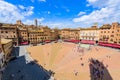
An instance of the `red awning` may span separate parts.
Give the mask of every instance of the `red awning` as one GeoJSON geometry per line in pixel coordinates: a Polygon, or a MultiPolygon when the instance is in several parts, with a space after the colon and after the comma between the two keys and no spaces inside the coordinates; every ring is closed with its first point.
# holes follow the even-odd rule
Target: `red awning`
{"type": "Polygon", "coordinates": [[[50,40],[45,40],[44,42],[48,43],[52,41],[50,40]]]}
{"type": "Polygon", "coordinates": [[[89,40],[82,40],[81,43],[86,44],[95,44],[95,41],[89,40]]]}
{"type": "Polygon", "coordinates": [[[26,45],[29,43],[27,42],[22,42],[19,44],[26,45]]]}
{"type": "Polygon", "coordinates": [[[79,40],[72,39],[68,40],[63,40],[67,42],[71,42],[76,43],[81,41],[79,40]]]}
{"type": "Polygon", "coordinates": [[[99,45],[102,46],[110,47],[115,48],[120,48],[120,45],[119,44],[111,43],[99,42],[99,45]]]}

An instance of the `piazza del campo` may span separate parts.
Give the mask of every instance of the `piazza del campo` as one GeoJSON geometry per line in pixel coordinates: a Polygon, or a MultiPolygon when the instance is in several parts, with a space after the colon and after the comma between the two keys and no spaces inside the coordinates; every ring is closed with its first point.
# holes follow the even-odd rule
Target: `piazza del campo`
{"type": "MultiPolygon", "coordinates": [[[[53,6],[49,4],[49,11],[42,13],[42,11],[39,15],[43,14],[41,19],[34,17],[34,18],[31,23],[26,23],[23,18],[19,18],[14,19],[15,14],[16,14],[20,17],[21,17],[22,14],[24,18],[27,16],[34,14],[37,15],[37,11],[36,13],[31,12],[36,6],[34,6],[34,8],[31,6],[27,8],[27,7],[21,5],[15,6],[20,2],[16,2],[7,0],[6,1],[2,0],[0,2],[0,80],[120,80],[120,61],[119,63],[120,57],[120,27],[119,18],[115,19],[115,15],[113,19],[111,15],[111,22],[105,17],[102,19],[107,21],[102,22],[101,16],[106,14],[99,14],[100,16],[93,15],[91,14],[95,14],[95,12],[91,13],[90,17],[88,17],[93,19],[93,21],[90,19],[86,19],[89,21],[81,23],[84,17],[84,21],[88,16],[87,13],[81,12],[78,14],[79,18],[74,18],[73,20],[74,24],[70,23],[68,23],[72,26],[67,26],[67,22],[65,20],[66,16],[72,17],[70,16],[74,14],[72,14],[71,10],[72,11],[69,6],[74,5],[74,10],[77,11],[79,6],[75,6],[72,2],[72,0],[70,4],[71,5],[66,4],[67,7],[63,6],[59,7],[57,2],[54,2],[56,10],[53,12],[55,16],[51,15],[53,9],[51,10],[53,6]],[[52,20],[53,18],[53,23],[50,24],[56,23],[57,19],[56,18],[60,17],[59,20],[64,20],[60,22],[64,24],[63,25],[54,26],[49,24],[45,25],[44,24],[44,18],[42,18],[46,16],[52,20]],[[11,12],[7,15],[8,11],[12,11],[12,9],[14,9],[19,12],[19,10],[23,10],[23,13],[12,13],[11,12]],[[62,12],[58,15],[55,15],[57,9],[62,12]],[[63,13],[61,8],[66,9],[66,11],[67,15],[66,15],[63,10],[63,13]],[[100,18],[99,20],[95,19],[95,21],[93,17],[96,16],[96,18],[100,18]],[[80,19],[80,24],[74,23],[78,21],[79,21],[80,19]],[[10,9],[6,8],[6,6],[10,6],[11,8],[10,9]],[[89,22],[93,23],[87,27],[89,22]],[[8,18],[9,14],[13,15],[8,18]],[[59,15],[64,14],[64,17],[59,15]],[[52,18],[51,19],[48,15],[52,16],[52,18]],[[2,11],[6,11],[6,15],[4,12],[2,11]],[[86,27],[82,26],[80,25],[85,25],[86,27]],[[7,18],[6,22],[4,20],[7,18]],[[82,27],[77,27],[78,25],[82,27]],[[71,12],[71,15],[69,13],[71,12]],[[12,20],[14,21],[9,21],[12,20]],[[64,22],[66,23],[65,25],[64,22]]],[[[47,4],[49,3],[53,4],[51,0],[34,0],[30,0],[30,4],[28,0],[28,3],[23,1],[24,5],[32,4],[44,6],[43,4],[47,4]],[[35,2],[39,1],[39,3],[35,2]]],[[[93,8],[99,5],[97,5],[94,4],[98,4],[97,0],[86,0],[89,4],[85,9],[91,5],[95,5],[93,8]]],[[[113,6],[109,6],[108,8],[113,7],[115,8],[115,3],[117,7],[117,5],[120,1],[115,0],[119,2],[115,2],[114,1],[113,6]]],[[[48,8],[47,7],[41,8],[41,11],[43,8],[43,11],[48,8]]],[[[113,0],[107,0],[109,1],[104,3],[105,4],[113,0]]],[[[65,4],[67,2],[58,2],[62,4],[64,3],[65,4]]],[[[108,5],[103,5],[106,6],[105,8],[100,10],[104,10],[108,5]]],[[[99,8],[96,12],[98,13],[99,8]]],[[[100,7],[104,7],[100,5],[99,4],[100,7]]],[[[36,11],[40,9],[35,9],[36,11]]],[[[77,3],[76,1],[76,5],[78,5],[77,3]]],[[[116,14],[120,16],[120,15],[116,13],[116,14]]]]}

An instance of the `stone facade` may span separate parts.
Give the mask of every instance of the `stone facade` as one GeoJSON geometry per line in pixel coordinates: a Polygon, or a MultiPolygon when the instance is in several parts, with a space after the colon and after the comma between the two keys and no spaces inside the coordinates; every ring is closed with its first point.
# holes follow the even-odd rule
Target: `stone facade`
{"type": "Polygon", "coordinates": [[[13,49],[13,44],[12,40],[6,39],[1,39],[0,37],[0,78],[2,76],[3,72],[3,70],[5,70],[6,65],[8,61],[9,61],[11,57],[10,57],[12,49],[13,49]]]}
{"type": "Polygon", "coordinates": [[[101,27],[100,28],[100,35],[99,33],[100,36],[99,41],[105,42],[109,42],[108,41],[110,37],[110,31],[111,25],[109,24],[105,24],[101,27]]]}
{"type": "Polygon", "coordinates": [[[27,27],[18,26],[18,33],[19,39],[19,43],[24,42],[28,42],[28,31],[27,27]]]}
{"type": "Polygon", "coordinates": [[[117,23],[112,23],[111,25],[109,24],[104,25],[101,27],[100,28],[100,40],[98,40],[102,42],[115,43],[120,44],[120,24],[116,22],[117,23]]]}
{"type": "Polygon", "coordinates": [[[2,69],[4,65],[4,52],[3,54],[2,48],[1,37],[0,38],[0,69],[2,69]]]}
{"type": "Polygon", "coordinates": [[[73,29],[65,28],[67,29],[63,29],[59,32],[61,33],[59,34],[61,39],[79,39],[79,30],[77,29],[73,29]]]}
{"type": "Polygon", "coordinates": [[[43,36],[44,34],[43,38],[44,42],[46,40],[51,40],[51,30],[52,29],[48,28],[48,26],[43,27],[39,28],[44,32],[43,36]]]}
{"type": "Polygon", "coordinates": [[[13,48],[13,41],[9,39],[3,39],[2,37],[1,41],[3,53],[5,54],[5,59],[7,60],[9,57],[13,48]]]}
{"type": "Polygon", "coordinates": [[[63,39],[70,39],[69,35],[70,33],[70,29],[62,29],[60,32],[60,38],[63,39]]]}
{"type": "Polygon", "coordinates": [[[39,43],[44,41],[47,40],[54,40],[58,38],[58,30],[54,29],[51,29],[46,26],[37,26],[37,27],[33,25],[24,25],[19,19],[16,24],[12,25],[14,24],[6,24],[2,23],[0,27],[1,38],[2,37],[6,39],[11,39],[13,40],[13,44],[15,45],[19,45],[20,44],[23,42],[27,42],[31,44],[39,43]]]}
{"type": "Polygon", "coordinates": [[[39,33],[36,31],[31,30],[30,32],[29,30],[29,43],[32,44],[36,44],[40,42],[41,40],[39,36],[39,33]],[[40,39],[40,40],[39,41],[39,39],[40,39]]]}
{"type": "Polygon", "coordinates": [[[117,44],[120,44],[120,25],[118,25],[116,34],[117,36],[116,35],[116,40],[117,44]]]}
{"type": "Polygon", "coordinates": [[[80,33],[79,35],[80,30],[76,29],[70,29],[70,36],[69,34],[70,38],[70,39],[74,39],[79,40],[80,33]]]}
{"type": "Polygon", "coordinates": [[[98,30],[97,26],[93,26],[90,28],[85,28],[80,30],[80,39],[83,40],[89,40],[98,41],[99,39],[99,28],[98,30]]]}
{"type": "Polygon", "coordinates": [[[93,26],[89,28],[82,28],[74,29],[66,28],[59,30],[61,29],[51,29],[47,26],[40,26],[28,25],[24,25],[19,19],[16,24],[3,24],[5,23],[0,24],[0,33],[2,38],[8,39],[12,39],[14,45],[18,45],[22,42],[27,42],[31,44],[35,44],[48,40],[66,39],[71,39],[80,40],[78,39],[85,40],[91,40],[105,42],[111,43],[115,43],[119,44],[120,42],[120,24],[118,23],[112,23],[111,25],[109,24],[105,24],[99,28],[96,27],[98,26],[93,26]]]}
{"type": "Polygon", "coordinates": [[[15,45],[19,45],[19,41],[18,34],[17,26],[12,24],[2,24],[2,26],[0,28],[0,33],[2,38],[8,39],[12,39],[13,41],[14,46],[15,45]]]}

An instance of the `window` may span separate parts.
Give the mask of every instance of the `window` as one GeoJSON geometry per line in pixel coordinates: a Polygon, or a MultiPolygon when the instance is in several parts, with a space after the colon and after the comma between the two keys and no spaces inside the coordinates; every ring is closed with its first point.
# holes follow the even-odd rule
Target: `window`
{"type": "Polygon", "coordinates": [[[4,32],[9,33],[7,31],[4,32]]]}
{"type": "Polygon", "coordinates": [[[1,59],[2,63],[4,62],[3,59],[1,59]]]}
{"type": "Polygon", "coordinates": [[[109,40],[112,41],[113,41],[113,39],[109,40]]]}
{"type": "Polygon", "coordinates": [[[116,25],[113,25],[113,30],[115,26],[116,25]]]}
{"type": "Polygon", "coordinates": [[[114,37],[114,35],[111,35],[111,37],[114,37]]]}

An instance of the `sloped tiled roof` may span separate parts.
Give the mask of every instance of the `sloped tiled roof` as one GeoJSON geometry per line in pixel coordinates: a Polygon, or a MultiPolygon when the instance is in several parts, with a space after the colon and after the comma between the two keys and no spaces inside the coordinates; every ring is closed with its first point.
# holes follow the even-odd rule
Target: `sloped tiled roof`
{"type": "Polygon", "coordinates": [[[111,25],[109,24],[104,24],[104,25],[99,28],[102,29],[110,29],[111,27],[111,25]]]}

